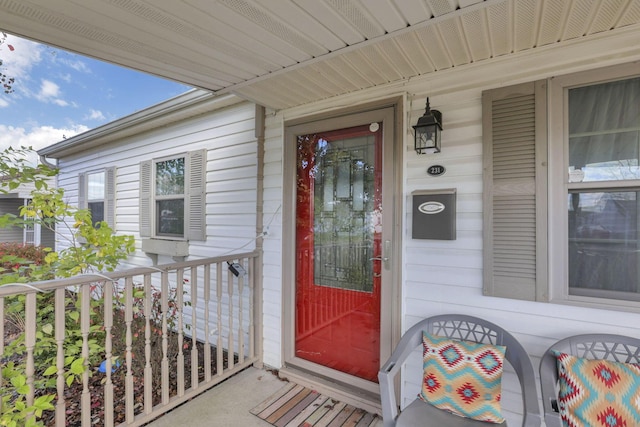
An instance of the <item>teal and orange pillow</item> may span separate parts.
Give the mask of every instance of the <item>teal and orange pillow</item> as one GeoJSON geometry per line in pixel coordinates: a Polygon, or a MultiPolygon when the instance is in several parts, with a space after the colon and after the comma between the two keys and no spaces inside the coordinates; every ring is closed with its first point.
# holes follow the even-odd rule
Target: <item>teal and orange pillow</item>
{"type": "Polygon", "coordinates": [[[501,413],[501,384],[505,351],[506,347],[467,341],[457,341],[452,339],[423,332],[423,375],[422,388],[418,397],[427,403],[460,416],[493,423],[503,423],[504,419],[501,413]]]}
{"type": "Polygon", "coordinates": [[[573,427],[585,427],[589,426],[608,427],[623,427],[640,426],[640,365],[616,362],[605,360],[581,358],[556,351],[552,351],[557,358],[559,381],[558,410],[564,426],[573,427]]]}

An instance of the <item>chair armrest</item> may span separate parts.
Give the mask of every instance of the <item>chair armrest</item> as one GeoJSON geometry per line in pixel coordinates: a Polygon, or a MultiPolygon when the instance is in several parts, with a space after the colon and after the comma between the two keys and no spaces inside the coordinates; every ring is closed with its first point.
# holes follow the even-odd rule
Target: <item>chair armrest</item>
{"type": "Polygon", "coordinates": [[[384,423],[384,427],[391,427],[395,425],[395,421],[398,415],[398,410],[399,408],[396,399],[395,393],[394,380],[400,369],[401,365],[395,360],[391,358],[382,366],[378,374],[382,411],[384,423]]]}
{"type": "Polygon", "coordinates": [[[383,423],[384,427],[394,427],[398,414],[399,407],[396,399],[394,383],[395,377],[400,373],[402,366],[405,362],[410,354],[422,343],[422,331],[427,328],[425,321],[422,321],[407,330],[397,345],[390,357],[381,368],[378,374],[383,417],[383,423]]]}

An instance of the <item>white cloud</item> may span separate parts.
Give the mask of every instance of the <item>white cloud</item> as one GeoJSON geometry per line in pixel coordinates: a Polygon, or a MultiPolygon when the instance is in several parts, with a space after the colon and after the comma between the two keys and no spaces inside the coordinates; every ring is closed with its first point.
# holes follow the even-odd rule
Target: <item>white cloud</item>
{"type": "Polygon", "coordinates": [[[19,38],[11,35],[7,35],[7,39],[0,49],[2,56],[4,72],[9,76],[17,79],[29,79],[29,73],[34,66],[41,62],[44,46],[25,39],[19,38]],[[9,45],[13,46],[13,50],[9,49],[9,45]]]}
{"type": "Polygon", "coordinates": [[[90,109],[90,113],[84,116],[85,121],[86,120],[106,120],[106,118],[102,112],[98,110],[90,109]]]}
{"type": "Polygon", "coordinates": [[[10,105],[8,101],[6,99],[0,98],[0,108],[4,108],[9,106],[10,105]]]}
{"type": "Polygon", "coordinates": [[[68,106],[70,104],[68,102],[60,98],[61,92],[59,85],[49,80],[43,79],[39,91],[36,95],[37,99],[43,102],[50,102],[62,107],[68,106]]]}
{"type": "MultiPolygon", "coordinates": [[[[55,128],[51,126],[41,126],[26,130],[26,128],[3,125],[0,124],[0,152],[10,147],[16,148],[21,147],[32,147],[35,151],[63,140],[64,139],[89,130],[88,126],[80,125],[72,126],[68,128],[55,128]]],[[[36,160],[34,155],[33,163],[36,160]]]]}
{"type": "Polygon", "coordinates": [[[37,98],[44,99],[51,98],[55,98],[59,96],[60,92],[60,87],[55,83],[51,81],[47,80],[42,80],[40,91],[37,98]]]}
{"type": "Polygon", "coordinates": [[[70,58],[56,56],[55,61],[68,67],[76,71],[86,73],[91,73],[91,69],[89,67],[85,62],[80,59],[72,57],[70,58]]]}

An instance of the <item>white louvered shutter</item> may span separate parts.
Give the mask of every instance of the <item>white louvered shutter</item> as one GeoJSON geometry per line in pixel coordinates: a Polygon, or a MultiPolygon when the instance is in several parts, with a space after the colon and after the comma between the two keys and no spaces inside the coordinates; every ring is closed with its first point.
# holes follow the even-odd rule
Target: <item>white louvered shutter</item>
{"type": "Polygon", "coordinates": [[[483,92],[483,166],[484,234],[483,238],[484,254],[484,295],[529,300],[544,300],[546,296],[547,265],[547,191],[546,82],[541,81],[483,92]]]}

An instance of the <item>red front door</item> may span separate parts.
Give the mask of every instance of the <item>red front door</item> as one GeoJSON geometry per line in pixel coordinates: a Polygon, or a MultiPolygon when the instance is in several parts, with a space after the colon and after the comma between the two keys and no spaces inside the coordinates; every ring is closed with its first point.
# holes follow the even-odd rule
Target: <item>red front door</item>
{"type": "Polygon", "coordinates": [[[297,136],[296,258],[295,356],[370,381],[377,381],[377,374],[380,364],[380,279],[381,275],[382,197],[382,122],[368,125],[297,136]]]}

